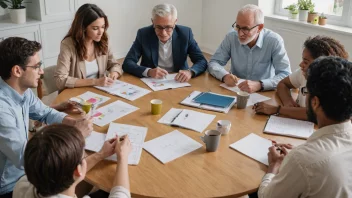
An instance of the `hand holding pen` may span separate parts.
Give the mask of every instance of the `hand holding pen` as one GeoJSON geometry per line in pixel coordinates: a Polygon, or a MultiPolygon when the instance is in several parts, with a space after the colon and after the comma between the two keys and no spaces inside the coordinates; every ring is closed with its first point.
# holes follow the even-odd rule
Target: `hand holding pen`
{"type": "Polygon", "coordinates": [[[162,79],[162,78],[166,79],[166,75],[168,75],[168,72],[166,70],[159,67],[155,67],[157,68],[149,69],[147,73],[148,76],[153,78],[162,79]]]}
{"type": "Polygon", "coordinates": [[[97,86],[104,86],[102,87],[107,86],[111,86],[114,82],[114,80],[112,78],[108,77],[104,74],[104,76],[98,79],[94,79],[95,81],[94,85],[95,84],[97,86]]]}

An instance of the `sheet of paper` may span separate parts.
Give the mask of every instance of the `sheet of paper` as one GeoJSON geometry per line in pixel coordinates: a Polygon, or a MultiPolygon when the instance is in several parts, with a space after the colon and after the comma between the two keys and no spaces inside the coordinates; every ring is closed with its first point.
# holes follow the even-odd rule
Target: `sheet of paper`
{"type": "Polygon", "coordinates": [[[312,122],[297,120],[296,119],[284,118],[276,116],[270,116],[269,120],[268,121],[264,130],[264,132],[268,133],[281,135],[295,137],[302,138],[306,139],[311,136],[314,131],[314,125],[312,122]]]}
{"type": "MultiPolygon", "coordinates": [[[[231,87],[226,85],[227,84],[223,83],[221,84],[220,85],[220,86],[232,91],[237,93],[238,92],[241,90],[239,89],[238,86],[231,87]]],[[[245,81],[245,79],[239,79],[237,84],[239,84],[245,81]]]]}
{"type": "MultiPolygon", "coordinates": [[[[136,165],[139,163],[142,151],[143,145],[147,132],[148,129],[146,127],[142,127],[130,125],[114,123],[110,123],[110,125],[105,140],[108,140],[115,137],[116,133],[120,138],[124,135],[128,135],[132,145],[132,150],[128,157],[128,164],[132,165],[136,165]]],[[[117,161],[117,157],[115,153],[114,155],[111,156],[106,159],[117,161]]]]}
{"type": "Polygon", "coordinates": [[[96,152],[99,152],[102,147],[104,143],[106,138],[106,134],[102,133],[97,133],[99,132],[92,131],[91,135],[86,138],[85,141],[85,149],[88,150],[96,152]]]}
{"type": "MultiPolygon", "coordinates": [[[[221,112],[226,113],[229,111],[236,102],[236,100],[229,106],[225,108],[224,108],[213,106],[201,104],[194,102],[193,99],[201,93],[203,92],[197,91],[193,91],[191,94],[182,101],[180,103],[184,105],[190,106],[202,109],[204,109],[208,110],[221,112]]],[[[236,97],[234,96],[232,97],[236,99],[236,97]]],[[[220,95],[222,94],[218,94],[216,95],[220,95]]],[[[213,94],[215,94],[214,92],[213,94]]]]}
{"type": "Polygon", "coordinates": [[[175,80],[174,79],[177,74],[168,74],[165,79],[146,78],[141,78],[142,81],[150,87],[153,91],[157,91],[161,90],[177,88],[191,86],[188,82],[182,83],[178,82],[175,80]]]}
{"type": "Polygon", "coordinates": [[[230,148],[232,148],[249,157],[264,164],[268,166],[268,158],[267,154],[268,152],[268,148],[272,146],[272,142],[269,140],[261,137],[253,133],[252,133],[238,141],[230,145],[230,148]]]}
{"type": "Polygon", "coordinates": [[[106,87],[95,86],[96,88],[111,94],[119,96],[128,100],[134,101],[134,100],[139,98],[151,92],[148,90],[135,85],[124,82],[123,81],[115,80],[112,86],[106,87]]]}
{"type": "MultiPolygon", "coordinates": [[[[256,103],[261,102],[272,99],[270,98],[257,93],[252,93],[249,98],[247,102],[247,107],[250,106],[254,105],[256,103]]],[[[237,86],[233,87],[231,87],[227,86],[224,82],[223,84],[220,84],[220,86],[225,88],[236,93],[240,91],[238,87],[237,86]]],[[[239,82],[243,82],[245,80],[241,79],[240,78],[239,82]]]]}
{"type": "Polygon", "coordinates": [[[215,115],[203,113],[195,111],[184,109],[180,109],[172,108],[157,122],[164,124],[177,126],[193,130],[202,133],[200,132],[204,131],[213,120],[216,116],[215,115]]]}
{"type": "Polygon", "coordinates": [[[203,146],[199,143],[191,138],[176,130],[174,130],[174,131],[144,143],[144,149],[155,157],[164,164],[185,155],[203,146]]]}
{"type": "Polygon", "coordinates": [[[124,102],[120,101],[116,101],[107,105],[97,109],[93,114],[93,123],[101,127],[117,119],[133,112],[140,109],[136,107],[124,102]]]}
{"type": "Polygon", "coordinates": [[[88,91],[84,93],[75,97],[74,97],[69,100],[82,104],[85,102],[88,102],[97,106],[98,106],[104,103],[110,99],[111,98],[101,95],[88,91]]]}

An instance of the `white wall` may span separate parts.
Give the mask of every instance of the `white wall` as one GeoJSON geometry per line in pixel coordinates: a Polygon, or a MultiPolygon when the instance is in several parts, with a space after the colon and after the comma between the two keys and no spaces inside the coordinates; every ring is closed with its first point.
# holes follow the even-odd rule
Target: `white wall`
{"type": "Polygon", "coordinates": [[[258,5],[258,0],[203,0],[202,21],[202,38],[201,47],[203,51],[213,54],[224,38],[227,33],[232,29],[231,25],[235,22],[238,10],[242,7],[247,4],[254,4],[258,5]]]}
{"type": "Polygon", "coordinates": [[[202,39],[202,0],[167,0],[169,1],[161,0],[97,0],[91,0],[90,2],[98,5],[108,15],[110,26],[108,33],[111,39],[110,43],[112,46],[114,54],[118,58],[124,57],[130,48],[134,40],[138,29],[145,26],[151,25],[151,10],[157,4],[166,2],[175,5],[178,11],[178,24],[188,26],[192,28],[195,38],[199,43],[202,39]]]}

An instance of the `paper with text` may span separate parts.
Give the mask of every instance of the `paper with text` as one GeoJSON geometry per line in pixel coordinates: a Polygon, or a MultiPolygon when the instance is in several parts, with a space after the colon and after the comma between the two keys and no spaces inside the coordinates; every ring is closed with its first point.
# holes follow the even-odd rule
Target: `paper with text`
{"type": "Polygon", "coordinates": [[[268,148],[272,146],[272,142],[269,140],[261,137],[253,133],[252,133],[234,143],[230,145],[230,148],[232,148],[249,157],[264,164],[268,166],[268,158],[267,154],[268,152],[268,148]]]}
{"type": "Polygon", "coordinates": [[[120,101],[116,101],[112,103],[111,103],[96,110],[94,114],[92,115],[93,119],[93,123],[101,127],[117,119],[133,112],[140,109],[136,107],[124,102],[120,101]]]}
{"type": "Polygon", "coordinates": [[[165,124],[172,125],[173,125],[189,129],[199,132],[203,132],[216,116],[214,115],[199,112],[185,109],[180,109],[172,108],[157,122],[165,124]]]}
{"type": "Polygon", "coordinates": [[[183,87],[187,87],[192,85],[186,82],[182,83],[176,81],[174,77],[178,74],[169,74],[165,76],[167,77],[163,79],[147,78],[141,78],[142,81],[147,85],[154,91],[158,91],[161,90],[178,88],[183,87]]]}
{"type": "Polygon", "coordinates": [[[185,155],[203,146],[199,143],[191,138],[176,130],[174,130],[174,131],[144,143],[144,149],[155,157],[164,164],[185,155]]]}
{"type": "Polygon", "coordinates": [[[85,102],[89,102],[87,103],[93,104],[98,106],[104,103],[110,99],[111,98],[101,95],[88,91],[78,96],[69,99],[71,100],[69,101],[73,101],[79,103],[83,105],[84,103],[85,102]]]}
{"type": "MultiPolygon", "coordinates": [[[[232,91],[237,93],[238,92],[241,90],[239,89],[238,86],[231,87],[225,84],[226,83],[221,83],[223,84],[220,84],[220,86],[232,91]]],[[[237,85],[245,81],[245,79],[239,79],[237,85]]]]}
{"type": "MultiPolygon", "coordinates": [[[[128,158],[128,164],[132,165],[136,165],[139,163],[142,151],[143,145],[147,132],[148,128],[130,125],[114,123],[110,123],[110,125],[105,140],[108,140],[115,137],[117,133],[119,137],[125,136],[123,135],[128,135],[132,145],[132,150],[128,158]]],[[[117,161],[117,157],[115,153],[114,155],[111,156],[106,159],[117,161]]]]}
{"type": "Polygon", "coordinates": [[[93,131],[92,131],[91,135],[88,136],[85,140],[85,149],[88,150],[96,152],[99,152],[103,145],[105,141],[106,135],[106,134],[93,131]]]}
{"type": "Polygon", "coordinates": [[[306,139],[311,136],[314,131],[314,124],[311,122],[298,120],[294,119],[286,118],[275,116],[270,116],[269,120],[268,121],[264,130],[265,133],[275,134],[280,135],[294,137],[306,139]]]}
{"type": "Polygon", "coordinates": [[[148,90],[135,85],[124,82],[123,81],[115,80],[113,84],[113,85],[106,87],[96,86],[94,87],[98,89],[104,91],[113,95],[119,96],[128,100],[134,101],[135,100],[151,92],[148,90]]]}

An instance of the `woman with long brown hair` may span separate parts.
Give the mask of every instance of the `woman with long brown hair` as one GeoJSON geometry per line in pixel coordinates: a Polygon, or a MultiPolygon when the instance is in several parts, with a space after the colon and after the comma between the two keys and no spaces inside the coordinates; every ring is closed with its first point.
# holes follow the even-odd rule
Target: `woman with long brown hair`
{"type": "Polygon", "coordinates": [[[123,73],[121,65],[117,63],[110,50],[106,31],[109,27],[109,23],[107,17],[101,9],[94,4],[83,4],[77,11],[69,31],[61,43],[60,49],[60,53],[58,58],[56,71],[54,76],[56,81],[57,87],[61,90],[68,88],[91,86],[108,86],[112,84],[114,80],[120,77],[123,73]],[[108,71],[109,75],[104,75],[108,71]]]}

